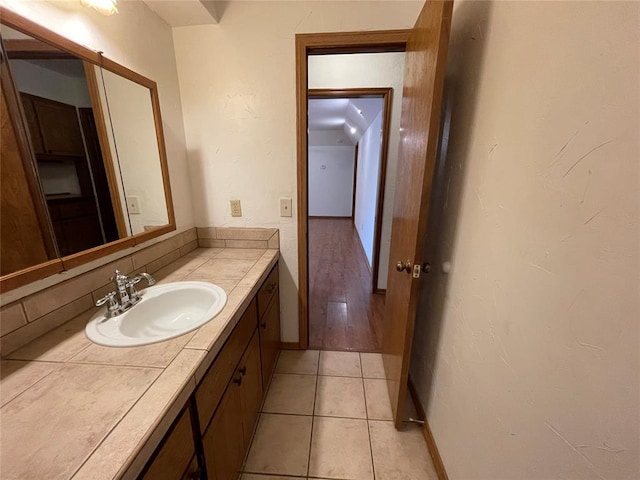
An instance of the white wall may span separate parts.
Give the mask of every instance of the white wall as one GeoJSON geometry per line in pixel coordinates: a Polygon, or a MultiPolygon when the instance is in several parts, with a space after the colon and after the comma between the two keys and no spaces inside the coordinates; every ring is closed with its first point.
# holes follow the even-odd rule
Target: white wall
{"type": "Polygon", "coordinates": [[[54,31],[91,49],[103,51],[105,56],[157,82],[158,86],[177,226],[178,230],[184,230],[194,226],[192,200],[190,194],[190,182],[187,170],[187,161],[182,112],[171,28],[143,3],[138,1],[119,2],[117,15],[106,17],[91,9],[82,7],[79,2],[63,2],[24,0],[0,0],[0,4],[54,31]]]}
{"type": "Polygon", "coordinates": [[[174,36],[186,130],[197,226],[259,226],[279,228],[281,245],[281,285],[282,341],[298,341],[298,317],[297,212],[290,218],[279,218],[279,196],[293,197],[295,206],[296,184],[295,33],[407,28],[413,25],[422,6],[422,1],[323,2],[287,1],[227,2],[219,25],[210,25],[174,28],[174,36]],[[243,218],[230,217],[229,199],[242,200],[243,218]]]}
{"type": "Polygon", "coordinates": [[[333,130],[309,130],[308,135],[308,146],[353,146],[354,144],[348,136],[344,133],[344,128],[340,128],[339,130],[331,129],[333,130]]]}
{"type": "Polygon", "coordinates": [[[378,183],[380,175],[382,116],[383,112],[380,112],[375,118],[360,140],[358,154],[358,162],[356,186],[355,214],[354,223],[365,252],[369,265],[373,266],[373,249],[375,241],[375,224],[378,201],[378,183]]]}
{"type": "Polygon", "coordinates": [[[508,479],[622,480],[640,478],[640,88],[640,4],[633,2],[460,2],[455,2],[447,84],[453,96],[447,174],[439,187],[439,235],[428,248],[435,268],[424,288],[416,332],[411,372],[427,411],[428,419],[451,480],[508,479]],[[439,265],[451,260],[451,272],[446,276],[439,265]]]}
{"type": "Polygon", "coordinates": [[[404,53],[400,52],[390,53],[339,55],[326,55],[310,56],[309,61],[309,88],[345,88],[368,87],[393,87],[389,143],[387,158],[387,166],[381,232],[380,259],[380,266],[377,284],[379,289],[386,289],[387,273],[389,262],[390,241],[398,150],[400,120],[404,70],[404,53]]]}
{"type": "Polygon", "coordinates": [[[352,215],[354,175],[355,146],[309,146],[308,151],[308,216],[348,217],[352,215]]]}

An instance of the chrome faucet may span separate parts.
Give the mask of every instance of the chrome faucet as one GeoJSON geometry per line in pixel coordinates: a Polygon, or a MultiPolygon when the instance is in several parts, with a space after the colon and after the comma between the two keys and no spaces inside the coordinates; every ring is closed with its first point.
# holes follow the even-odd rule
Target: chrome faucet
{"type": "Polygon", "coordinates": [[[110,292],[102,298],[97,301],[95,305],[99,307],[108,303],[106,318],[112,318],[123,313],[141,300],[140,294],[136,289],[135,285],[140,282],[143,278],[147,280],[148,286],[154,285],[156,281],[150,274],[143,272],[130,279],[117,269],[114,276],[110,279],[115,282],[116,291],[110,292]]]}

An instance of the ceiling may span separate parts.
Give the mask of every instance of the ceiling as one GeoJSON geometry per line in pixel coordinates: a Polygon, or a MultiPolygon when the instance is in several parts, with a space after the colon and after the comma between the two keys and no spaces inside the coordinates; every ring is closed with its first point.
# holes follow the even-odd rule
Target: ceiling
{"type": "Polygon", "coordinates": [[[308,104],[308,118],[309,140],[310,145],[350,144],[355,145],[382,109],[383,105],[383,98],[332,98],[330,99],[309,99],[308,104]]]}
{"type": "Polygon", "coordinates": [[[225,2],[220,1],[200,0],[143,0],[151,10],[161,17],[164,21],[172,27],[191,26],[198,25],[215,24],[219,23],[220,18],[225,2]]]}

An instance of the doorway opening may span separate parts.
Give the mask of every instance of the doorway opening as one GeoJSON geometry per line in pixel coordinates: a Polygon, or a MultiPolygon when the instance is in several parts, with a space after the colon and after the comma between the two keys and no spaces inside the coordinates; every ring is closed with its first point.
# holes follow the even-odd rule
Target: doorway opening
{"type": "Polygon", "coordinates": [[[395,173],[399,124],[407,30],[395,31],[342,33],[336,34],[306,34],[297,36],[298,162],[299,315],[300,348],[312,348],[380,352],[384,306],[384,293],[388,268],[393,192],[387,189],[390,184],[386,161],[389,153],[393,153],[392,165],[395,173]],[[353,77],[341,83],[349,68],[327,68],[329,57],[342,58],[343,65],[350,66],[359,57],[397,53],[391,70],[400,75],[397,84],[381,82],[375,73],[364,82],[353,77]],[[320,132],[314,126],[314,111],[323,110],[322,101],[338,101],[351,112],[351,119],[347,114],[338,126],[343,134],[320,132]],[[341,164],[323,157],[323,141],[346,147],[341,164]],[[332,205],[318,203],[319,192],[323,192],[332,205]],[[376,162],[364,163],[365,156],[377,157],[376,162]],[[389,238],[385,239],[385,211],[388,215],[386,228],[389,238]],[[398,123],[394,130],[392,111],[398,123]],[[371,152],[371,146],[377,143],[377,152],[371,152]],[[371,108],[377,101],[380,109],[371,108]],[[334,191],[340,185],[342,192],[334,191]]]}
{"type": "Polygon", "coordinates": [[[309,348],[377,352],[381,350],[382,317],[384,313],[384,290],[379,288],[381,224],[382,219],[391,109],[392,88],[351,88],[347,89],[311,89],[308,94],[308,180],[309,314],[309,348]]]}

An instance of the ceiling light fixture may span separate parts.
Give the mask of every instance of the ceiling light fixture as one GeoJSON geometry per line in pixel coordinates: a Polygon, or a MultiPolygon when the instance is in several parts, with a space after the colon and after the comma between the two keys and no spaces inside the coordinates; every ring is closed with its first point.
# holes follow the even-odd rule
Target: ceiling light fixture
{"type": "Polygon", "coordinates": [[[91,7],[103,15],[108,16],[118,13],[117,5],[117,0],[80,0],[81,5],[85,7],[91,7]]]}
{"type": "Polygon", "coordinates": [[[351,134],[355,134],[357,130],[355,127],[351,127],[350,130],[351,134]]]}

